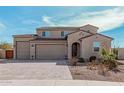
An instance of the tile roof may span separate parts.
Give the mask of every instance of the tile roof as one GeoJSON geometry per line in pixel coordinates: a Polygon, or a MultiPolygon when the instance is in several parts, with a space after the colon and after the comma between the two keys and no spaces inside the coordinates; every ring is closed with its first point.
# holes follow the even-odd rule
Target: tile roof
{"type": "Polygon", "coordinates": [[[47,30],[51,31],[55,30],[54,31],[60,30],[64,30],[73,31],[71,30],[75,31],[74,30],[76,31],[80,29],[80,27],[39,27],[41,28],[37,28],[37,30],[47,30]]]}
{"type": "Polygon", "coordinates": [[[28,37],[37,36],[37,34],[25,34],[21,35],[13,35],[13,37],[28,37]]]}
{"type": "Polygon", "coordinates": [[[38,38],[30,40],[30,41],[34,41],[47,40],[67,40],[67,38],[38,38]]]}
{"type": "Polygon", "coordinates": [[[83,37],[82,37],[78,40],[82,40],[82,39],[90,37],[94,35],[100,35],[104,37],[109,38],[113,40],[114,39],[110,37],[99,33],[95,33],[97,34],[93,34],[83,37]]]}

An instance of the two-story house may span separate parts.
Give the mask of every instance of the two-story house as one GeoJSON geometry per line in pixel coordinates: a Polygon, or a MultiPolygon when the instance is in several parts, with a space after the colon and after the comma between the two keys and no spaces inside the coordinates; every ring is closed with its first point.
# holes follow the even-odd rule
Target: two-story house
{"type": "Polygon", "coordinates": [[[36,34],[18,35],[13,35],[14,39],[14,57],[15,59],[36,60],[34,59],[38,60],[59,59],[63,59],[67,58],[70,59],[73,57],[81,57],[87,59],[91,56],[95,56],[98,57],[100,56],[100,52],[103,47],[109,49],[111,48],[111,44],[112,38],[101,34],[97,33],[98,29],[98,27],[94,26],[88,24],[81,27],[45,27],[37,28],[36,30],[36,34]]]}

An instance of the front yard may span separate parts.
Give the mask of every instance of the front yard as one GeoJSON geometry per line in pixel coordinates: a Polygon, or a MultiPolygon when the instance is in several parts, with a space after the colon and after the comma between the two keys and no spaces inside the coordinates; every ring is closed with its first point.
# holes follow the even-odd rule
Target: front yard
{"type": "Polygon", "coordinates": [[[70,71],[74,80],[92,80],[105,81],[109,81],[120,82],[124,82],[124,65],[123,64],[119,65],[118,66],[118,70],[120,71],[116,72],[112,71],[108,71],[106,75],[104,75],[106,76],[99,74],[99,70],[97,70],[99,69],[91,70],[87,68],[87,64],[82,64],[81,66],[77,65],[79,66],[69,66],[70,71]]]}

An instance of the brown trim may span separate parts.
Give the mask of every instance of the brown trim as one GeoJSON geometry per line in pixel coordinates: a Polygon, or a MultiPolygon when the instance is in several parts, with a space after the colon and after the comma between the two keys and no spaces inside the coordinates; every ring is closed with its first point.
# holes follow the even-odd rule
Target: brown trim
{"type": "Polygon", "coordinates": [[[109,38],[113,40],[114,38],[108,36],[98,33],[96,34],[109,38]]]}

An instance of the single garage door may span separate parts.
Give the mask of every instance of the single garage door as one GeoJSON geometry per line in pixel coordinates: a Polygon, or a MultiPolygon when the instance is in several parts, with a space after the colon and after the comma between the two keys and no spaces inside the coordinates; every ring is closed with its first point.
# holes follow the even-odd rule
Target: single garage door
{"type": "Polygon", "coordinates": [[[66,54],[66,46],[63,44],[48,44],[44,45],[36,45],[36,59],[64,59],[64,58],[66,54]]]}
{"type": "Polygon", "coordinates": [[[17,48],[16,55],[17,53],[16,57],[17,55],[17,59],[22,59],[23,60],[30,59],[30,55],[29,57],[30,53],[29,55],[30,51],[29,53],[30,49],[29,42],[17,42],[17,48]]]}

